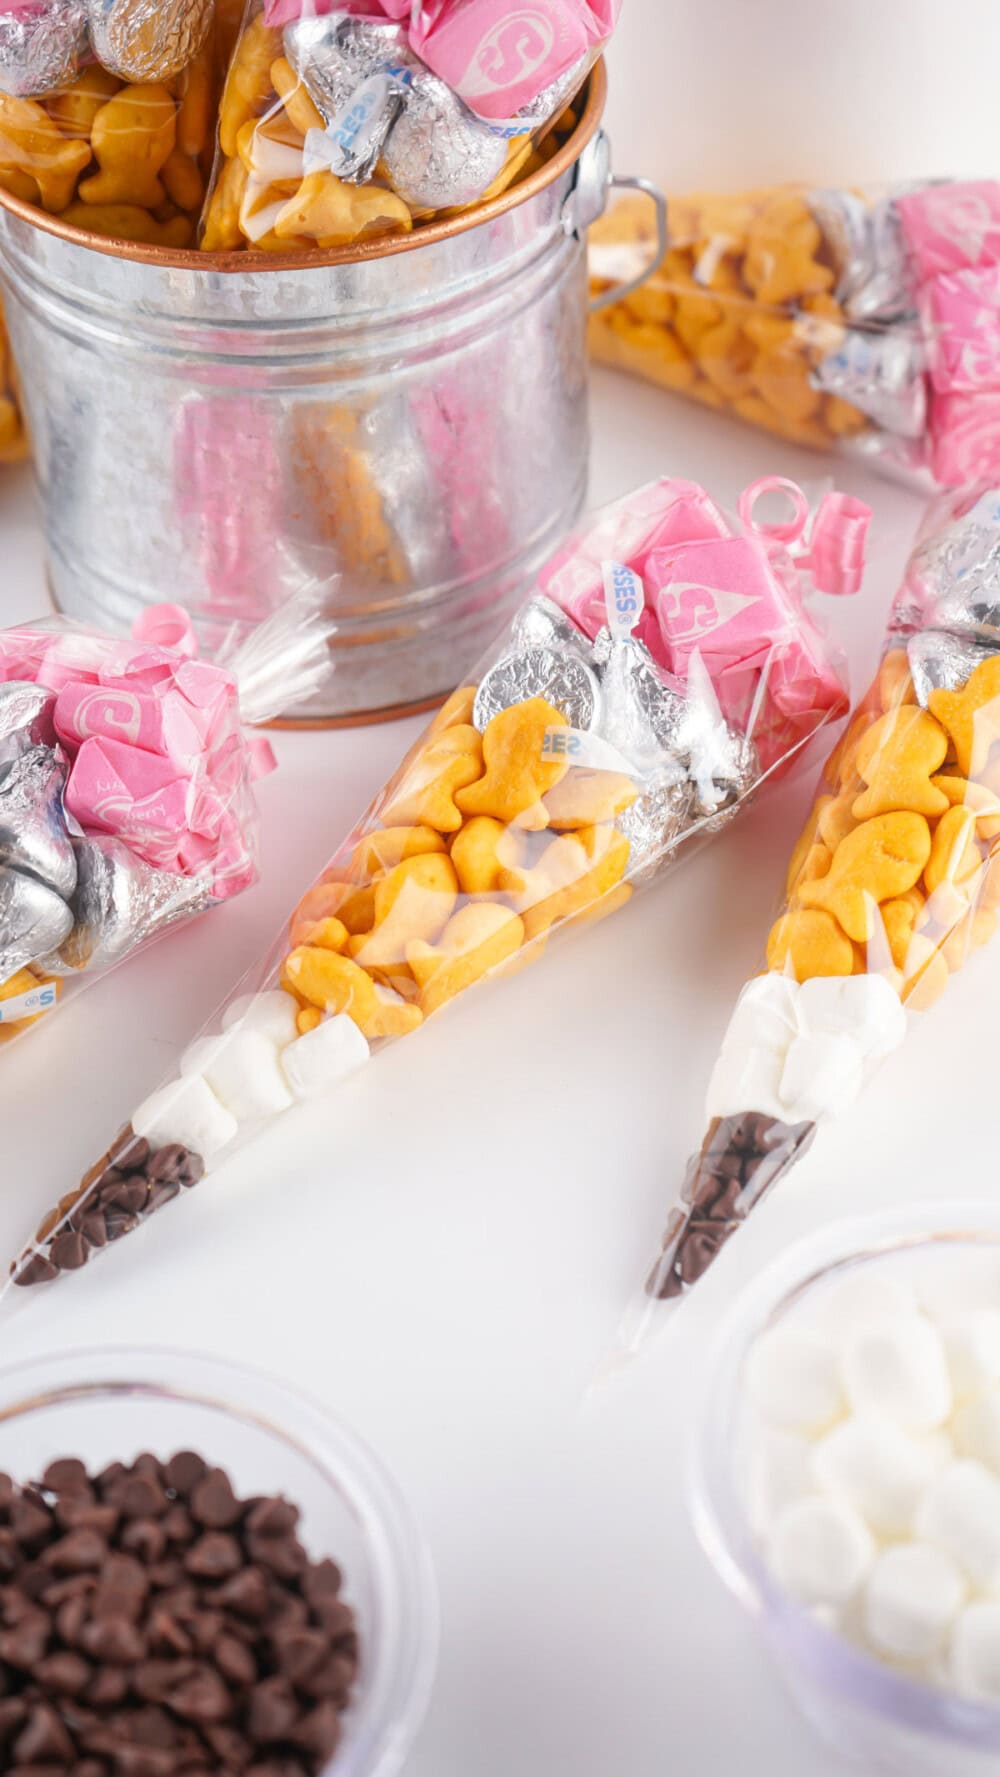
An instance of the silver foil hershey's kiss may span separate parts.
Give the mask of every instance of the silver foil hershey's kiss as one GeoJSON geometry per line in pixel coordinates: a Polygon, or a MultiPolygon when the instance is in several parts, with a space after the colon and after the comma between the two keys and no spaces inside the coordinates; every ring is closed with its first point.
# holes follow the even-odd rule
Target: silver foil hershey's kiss
{"type": "Polygon", "coordinates": [[[654,779],[633,804],[616,817],[615,826],[630,842],[628,881],[635,883],[649,881],[662,866],[694,819],[692,786],[686,776],[669,769],[658,779],[654,779]]]}
{"type": "Polygon", "coordinates": [[[915,691],[920,705],[927,709],[930,694],[936,690],[956,690],[962,687],[977,667],[992,656],[994,651],[980,645],[970,638],[928,629],[912,637],[907,644],[907,653],[915,691]]]}
{"type": "Polygon", "coordinates": [[[569,649],[585,659],[590,657],[590,645],[588,639],[567,614],[556,602],[543,595],[536,595],[519,609],[512,626],[512,640],[516,649],[542,648],[569,649]]]}
{"type": "Polygon", "coordinates": [[[45,967],[55,973],[105,970],[133,949],[178,920],[204,910],[212,904],[211,890],[200,879],[159,871],[137,858],[124,843],[111,837],[99,836],[77,840],[78,882],[72,905],[72,928],[45,959],[45,967]]]}
{"type": "Polygon", "coordinates": [[[62,943],[72,930],[74,916],[65,901],[51,889],[37,879],[0,863],[0,985],[20,969],[42,958],[50,949],[62,943]]]}
{"type": "Polygon", "coordinates": [[[40,96],[72,81],[87,47],[87,15],[84,0],[37,0],[36,4],[21,9],[0,11],[0,92],[23,98],[40,96]]]}
{"type": "MultiPolygon", "coordinates": [[[[404,30],[390,21],[367,20],[335,12],[319,16],[304,16],[286,26],[283,38],[286,55],[327,126],[328,138],[323,157],[340,178],[352,183],[367,182],[375,172],[387,135],[403,109],[405,88],[419,63],[409,50],[404,30]]],[[[314,152],[311,131],[305,151],[314,152]]]]}
{"type": "Polygon", "coordinates": [[[31,681],[13,681],[0,682],[0,764],[38,746],[51,747],[55,744],[53,713],[56,700],[55,693],[31,681]]]}
{"type": "Polygon", "coordinates": [[[397,194],[415,208],[436,210],[466,205],[478,199],[497,178],[507,159],[507,142],[481,122],[443,81],[425,70],[414,75],[401,113],[386,139],[383,158],[386,175],[397,194]]]}
{"type": "Polygon", "coordinates": [[[67,771],[49,747],[34,747],[0,766],[0,864],[32,875],[65,899],[72,895],[76,882],[76,862],[65,820],[62,800],[67,771]]]}
{"type": "Polygon", "coordinates": [[[473,723],[482,733],[496,714],[516,704],[538,697],[544,698],[565,716],[571,727],[586,731],[595,727],[600,709],[600,694],[595,674],[582,658],[545,647],[531,647],[508,654],[486,673],[478,688],[473,709],[473,723]]]}
{"type": "Polygon", "coordinates": [[[608,631],[601,631],[595,643],[594,656],[599,665],[603,708],[600,725],[601,736],[620,751],[641,774],[665,770],[664,755],[677,756],[677,737],[684,707],[682,698],[663,684],[645,644],[632,636],[614,641],[608,631]]]}
{"type": "Polygon", "coordinates": [[[877,427],[897,436],[912,439],[922,438],[926,428],[927,408],[923,345],[915,331],[903,326],[889,331],[855,327],[847,330],[838,348],[827,356],[811,374],[812,386],[842,399],[866,414],[877,427]]]}
{"type": "Polygon", "coordinates": [[[871,205],[855,193],[837,189],[820,189],[810,193],[808,203],[837,268],[836,298],[851,320],[890,321],[912,312],[914,307],[898,211],[891,196],[871,205]]]}
{"type": "Polygon", "coordinates": [[[91,42],[98,60],[112,73],[133,82],[155,82],[172,78],[190,64],[202,48],[211,25],[214,9],[213,0],[87,0],[91,42]]]}

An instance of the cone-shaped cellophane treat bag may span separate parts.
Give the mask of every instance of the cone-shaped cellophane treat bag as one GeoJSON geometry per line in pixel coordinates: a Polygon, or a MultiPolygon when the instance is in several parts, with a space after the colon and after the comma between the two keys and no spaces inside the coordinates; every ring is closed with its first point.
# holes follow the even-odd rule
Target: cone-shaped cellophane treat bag
{"type": "Polygon", "coordinates": [[[327,626],[315,615],[318,593],[302,594],[240,644],[220,650],[229,663],[199,661],[189,619],[178,606],[151,606],[138,621],[132,640],[112,637],[60,619],[0,631],[0,1048],[49,1018],[62,998],[104,973],[160,934],[243,891],[257,880],[260,838],[253,780],[275,765],[270,746],[252,727],[312,694],[328,669],[327,626]]]}
{"type": "Polygon", "coordinates": [[[952,978],[996,932],[1000,902],[1000,489],[983,487],[939,497],[929,508],[890,617],[877,674],[823,771],[814,805],[789,862],[784,904],[767,937],[765,970],[742,989],[706,1094],[707,1131],[683,1183],[682,1206],[670,1218],[662,1253],[645,1284],[649,1297],[673,1299],[695,1284],[766,1192],[802,1156],[822,1122],[846,1112],[879,1062],[905,1039],[909,1018],[932,1008],[952,978]]]}
{"type": "Polygon", "coordinates": [[[218,153],[200,241],[205,250],[294,252],[339,247],[374,236],[401,234],[496,195],[543,163],[553,142],[553,126],[574,125],[566,111],[614,27],[620,0],[543,0],[527,12],[514,0],[349,0],[335,6],[307,0],[252,0],[231,62],[219,110],[218,153]]]}
{"type": "MultiPolygon", "coordinates": [[[[1000,474],[1000,179],[906,185],[874,192],[790,185],[726,195],[678,196],[669,203],[669,249],[647,282],[621,302],[611,302],[591,317],[591,344],[595,357],[804,445],[847,447],[878,465],[945,489],[1000,474]]],[[[597,299],[637,273],[657,251],[651,209],[643,197],[624,197],[590,232],[590,267],[597,299]]]]}
{"type": "Polygon", "coordinates": [[[666,868],[686,841],[716,830],[848,705],[838,667],[803,598],[808,588],[847,593],[858,585],[868,513],[859,503],[829,494],[811,518],[803,495],[789,482],[748,489],[732,519],[697,485],[667,479],[610,508],[560,552],[487,658],[460,684],[314,883],[306,888],[252,984],[219,1012],[80,1182],[58,1184],[52,1208],[13,1265],[15,1283],[37,1285],[78,1267],[201,1177],[245,1135],[300,1101],[326,1095],[384,1044],[414,1034],[470,987],[537,961],[562,932],[610,914],[666,868]],[[791,519],[767,528],[754,517],[759,495],[776,489],[793,506],[791,519]]]}
{"type": "Polygon", "coordinates": [[[28,447],[19,405],[17,375],[5,326],[2,307],[0,307],[0,464],[15,462],[26,456],[28,447]]]}

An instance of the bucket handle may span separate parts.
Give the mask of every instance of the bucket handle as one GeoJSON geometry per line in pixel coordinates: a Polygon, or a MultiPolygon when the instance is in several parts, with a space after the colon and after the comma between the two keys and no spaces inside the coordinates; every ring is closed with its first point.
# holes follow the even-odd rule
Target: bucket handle
{"type": "Polygon", "coordinates": [[[656,221],[656,242],[654,251],[648,261],[636,275],[590,297],[589,308],[591,314],[623,300],[643,286],[663,260],[669,246],[667,208],[667,201],[663,192],[651,181],[642,177],[612,175],[609,180],[609,190],[634,190],[643,193],[654,204],[656,221]]]}

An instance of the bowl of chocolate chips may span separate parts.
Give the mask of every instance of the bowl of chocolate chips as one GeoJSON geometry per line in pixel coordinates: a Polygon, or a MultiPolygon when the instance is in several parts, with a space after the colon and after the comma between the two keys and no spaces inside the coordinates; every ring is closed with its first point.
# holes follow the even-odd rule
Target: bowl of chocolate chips
{"type": "Polygon", "coordinates": [[[400,1769],[422,1719],[433,1677],[437,1639],[435,1587],[425,1547],[396,1485],[362,1442],[322,1408],[275,1380],[218,1360],[180,1351],[105,1349],[35,1360],[0,1373],[0,1768],[10,1777],[220,1777],[390,1777],[400,1769]]]}

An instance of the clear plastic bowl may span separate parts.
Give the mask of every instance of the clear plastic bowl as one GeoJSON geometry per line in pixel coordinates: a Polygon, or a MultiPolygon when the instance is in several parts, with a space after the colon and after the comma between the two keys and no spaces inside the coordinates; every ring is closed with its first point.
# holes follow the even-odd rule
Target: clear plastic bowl
{"type": "Polygon", "coordinates": [[[345,1575],[345,1597],[358,1615],[361,1655],[358,1683],[328,1777],[391,1777],[399,1771],[416,1735],[428,1702],[437,1657],[437,1601],[430,1559],[405,1502],[381,1464],[356,1436],[315,1403],[258,1372],[195,1353],[164,1349],[101,1348],[42,1358],[0,1371],[0,1468],[21,1482],[37,1477],[54,1457],[77,1456],[93,1469],[149,1451],[165,1459],[179,1449],[192,1448],[227,1470],[238,1493],[282,1492],[302,1509],[301,1538],[314,1558],[333,1557],[345,1575]]]}
{"type": "Polygon", "coordinates": [[[691,1506],[698,1537],[721,1578],[754,1618],[790,1692],[812,1726],[842,1754],[861,1762],[868,1772],[889,1772],[904,1777],[985,1777],[1000,1770],[1000,1708],[974,1703],[889,1667],[819,1621],[782,1591],[764,1563],[753,1532],[745,1478],[751,1421],[744,1384],[744,1364],[755,1337],[778,1322],[821,1310],[821,1294],[875,1262],[913,1283],[925,1297],[947,1295],[950,1274],[971,1265],[981,1275],[983,1295],[1000,1304],[1000,1210],[978,1201],[937,1205],[842,1222],[798,1244],[760,1276],[728,1315],[710,1355],[703,1419],[695,1440],[690,1478],[691,1506]]]}

